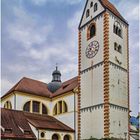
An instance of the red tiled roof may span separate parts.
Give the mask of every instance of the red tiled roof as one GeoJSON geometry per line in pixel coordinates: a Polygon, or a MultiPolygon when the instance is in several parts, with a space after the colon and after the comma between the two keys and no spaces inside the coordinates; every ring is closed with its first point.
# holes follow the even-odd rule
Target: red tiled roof
{"type": "Polygon", "coordinates": [[[23,112],[14,111],[6,109],[1,109],[1,127],[2,125],[1,129],[2,130],[1,137],[4,138],[10,138],[8,139],[13,138],[24,139],[28,139],[35,140],[36,138],[29,125],[27,122],[26,118],[23,114],[23,112]],[[29,133],[30,134],[26,134],[23,132],[28,131],[29,133]],[[3,131],[2,129],[3,127],[4,129],[3,131]]]}
{"type": "Polygon", "coordinates": [[[63,83],[61,87],[53,94],[51,94],[51,97],[55,97],[61,95],[70,91],[71,91],[77,87],[78,87],[78,77],[75,77],[63,83]]]}
{"type": "MultiPolygon", "coordinates": [[[[127,24],[129,23],[123,18],[123,17],[114,5],[110,2],[108,1],[110,0],[99,0],[102,5],[105,9],[107,9],[112,12],[112,13],[123,21],[127,24]]],[[[89,0],[87,0],[85,5],[81,20],[80,19],[79,29],[84,26],[86,25],[81,26],[82,21],[87,5],[89,0]]]]}
{"type": "Polygon", "coordinates": [[[39,81],[28,78],[24,78],[26,77],[23,78],[12,88],[3,96],[0,98],[3,98],[15,91],[24,92],[28,94],[30,94],[44,97],[51,98],[55,97],[56,96],[60,95],[64,93],[72,90],[76,87],[78,86],[78,78],[76,77],[69,80],[61,84],[63,85],[54,93],[51,93],[48,89],[47,84],[39,81]]]}
{"type": "Polygon", "coordinates": [[[106,8],[111,11],[111,12],[122,20],[127,23],[127,22],[122,16],[120,13],[113,4],[108,1],[110,0],[101,0],[101,2],[105,8],[106,8]]]}
{"type": "Polygon", "coordinates": [[[42,115],[38,114],[29,113],[21,111],[11,110],[2,108],[1,111],[1,137],[4,138],[11,138],[28,139],[35,140],[36,138],[29,125],[29,123],[33,125],[35,128],[42,129],[53,130],[57,131],[57,130],[61,131],[65,131],[74,132],[74,130],[56,119],[54,117],[46,115],[42,115]],[[30,133],[28,134],[26,134],[25,131],[28,132],[30,133]],[[10,132],[6,132],[7,129],[10,132]]]}
{"type": "Polygon", "coordinates": [[[54,117],[46,115],[42,115],[30,113],[25,113],[24,111],[24,114],[26,117],[29,123],[33,125],[35,128],[42,129],[57,130],[63,131],[67,131],[74,132],[74,130],[61,122],[54,118],[54,117]]]}

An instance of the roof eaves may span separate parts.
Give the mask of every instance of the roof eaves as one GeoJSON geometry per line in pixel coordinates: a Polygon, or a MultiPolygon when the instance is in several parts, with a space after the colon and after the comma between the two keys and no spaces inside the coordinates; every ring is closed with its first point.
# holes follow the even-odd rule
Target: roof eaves
{"type": "Polygon", "coordinates": [[[1,99],[2,99],[10,94],[15,91],[16,91],[16,90],[20,83],[25,77],[23,77],[20,81],[13,86],[8,92],[1,97],[1,99]]]}
{"type": "Polygon", "coordinates": [[[117,11],[121,17],[119,17],[119,16],[115,14],[116,13],[111,10],[105,5],[104,4],[102,1],[103,0],[99,0],[101,4],[104,8],[108,10],[116,16],[121,20],[128,25],[130,25],[128,23],[123,17],[112,3],[108,2],[113,6],[114,6],[114,7],[117,11]]]}
{"type": "Polygon", "coordinates": [[[82,14],[82,15],[78,29],[82,28],[81,27],[82,20],[87,6],[89,0],[87,0],[85,5],[84,10],[82,14]]]}

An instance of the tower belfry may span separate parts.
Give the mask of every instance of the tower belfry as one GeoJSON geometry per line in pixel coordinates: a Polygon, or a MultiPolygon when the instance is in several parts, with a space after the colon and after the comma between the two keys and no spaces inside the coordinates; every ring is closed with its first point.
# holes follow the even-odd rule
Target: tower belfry
{"type": "Polygon", "coordinates": [[[78,96],[78,139],[90,139],[91,137],[96,138],[110,138],[108,137],[120,138],[129,140],[129,58],[128,35],[128,25],[127,21],[123,18],[116,8],[107,0],[87,0],[86,3],[79,27],[79,73],[80,93],[78,96]]]}

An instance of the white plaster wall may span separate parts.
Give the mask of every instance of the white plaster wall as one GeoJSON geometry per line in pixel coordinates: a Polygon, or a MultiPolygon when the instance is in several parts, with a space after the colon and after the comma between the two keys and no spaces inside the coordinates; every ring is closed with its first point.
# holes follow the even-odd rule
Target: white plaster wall
{"type": "Polygon", "coordinates": [[[29,124],[31,128],[37,139],[42,140],[51,140],[53,135],[56,134],[58,134],[60,138],[59,140],[63,140],[63,139],[65,135],[69,135],[71,138],[71,140],[74,140],[74,133],[72,132],[67,132],[59,131],[51,130],[53,131],[45,129],[41,129],[37,130],[33,125],[29,124]],[[45,133],[45,137],[43,139],[41,136],[41,132],[44,132],[45,133]]]}
{"type": "Polygon", "coordinates": [[[127,132],[128,135],[128,113],[127,111],[123,111],[118,109],[112,108],[110,108],[110,131],[111,135],[109,135],[117,138],[125,138],[124,132],[125,133],[127,132]],[[119,125],[120,122],[120,127],[119,125]]]}
{"type": "Polygon", "coordinates": [[[101,64],[98,68],[97,66],[96,68],[81,75],[81,108],[87,107],[103,103],[103,64],[101,67],[101,64]]]}
{"type": "Polygon", "coordinates": [[[102,61],[103,61],[103,16],[98,17],[96,20],[93,21],[96,23],[96,36],[95,36],[92,38],[88,40],[87,39],[87,31],[88,25],[87,25],[83,28],[81,30],[81,70],[83,70],[91,66],[91,65],[93,61],[93,65],[94,65],[102,61]],[[93,59],[88,59],[85,54],[85,53],[87,46],[93,41],[98,41],[99,45],[99,50],[95,57],[91,58],[93,59]]]}
{"type": "Polygon", "coordinates": [[[14,96],[16,95],[12,94],[11,95],[6,97],[1,100],[1,107],[4,108],[4,104],[8,101],[10,101],[12,106],[12,109],[16,109],[14,107],[14,96]]]}
{"type": "Polygon", "coordinates": [[[115,56],[117,57],[120,62],[122,62],[122,64],[120,66],[126,69],[127,69],[127,53],[128,49],[127,42],[127,28],[126,24],[125,24],[116,17],[114,16],[110,13],[109,20],[109,52],[110,50],[109,58],[110,60],[118,65],[119,65],[115,60],[115,56]],[[121,24],[122,30],[122,38],[117,35],[113,33],[113,26],[115,21],[117,21],[121,24]],[[114,50],[114,42],[115,42],[120,45],[122,46],[122,53],[120,53],[114,50]]]}
{"type": "Polygon", "coordinates": [[[77,123],[77,117],[76,119],[77,113],[77,94],[75,94],[75,107],[74,104],[74,94],[70,94],[69,96],[64,96],[60,98],[58,98],[54,100],[53,100],[52,104],[53,108],[57,102],[61,100],[65,101],[67,103],[68,111],[68,112],[62,114],[56,115],[54,117],[61,121],[70,127],[74,129],[75,129],[75,127],[74,123],[78,124],[77,123]],[[75,114],[74,112],[75,110],[75,114]],[[74,118],[75,116],[75,120],[74,118]]]}
{"type": "Polygon", "coordinates": [[[103,108],[101,109],[97,109],[93,111],[90,112],[89,110],[84,112],[85,111],[82,111],[81,116],[81,139],[87,139],[91,138],[91,136],[94,138],[99,138],[99,139],[103,137],[104,135],[104,127],[103,129],[104,120],[103,116],[104,116],[103,112],[103,108]]]}
{"type": "Polygon", "coordinates": [[[28,123],[31,128],[33,132],[36,137],[37,139],[38,137],[38,131],[34,126],[29,123],[28,123]]]}
{"type": "Polygon", "coordinates": [[[50,100],[44,97],[29,95],[31,94],[23,94],[19,92],[16,92],[16,110],[23,110],[23,107],[25,103],[32,100],[33,101],[37,101],[42,103],[46,106],[48,110],[48,113],[50,116],[52,105],[50,100]]]}
{"type": "Polygon", "coordinates": [[[116,104],[117,105],[128,108],[128,85],[127,76],[127,72],[122,71],[119,69],[113,67],[115,66],[110,66],[110,89],[109,87],[110,95],[110,103],[116,104]]]}
{"type": "MultiPolygon", "coordinates": [[[[116,17],[114,17],[110,12],[109,25],[109,53],[109,60],[119,66],[127,70],[127,53],[128,49],[127,42],[127,29],[126,24],[125,24],[116,17]],[[115,21],[117,21],[121,24],[122,28],[122,38],[113,33],[113,26],[115,21]],[[114,42],[122,46],[122,53],[120,53],[114,50],[114,42]],[[116,62],[115,58],[116,56],[121,63],[122,63],[121,65],[116,62]]],[[[127,72],[110,65],[109,68],[109,72],[110,72],[109,76],[110,84],[109,93],[109,97],[110,103],[127,108],[128,108],[128,76],[127,72]]],[[[110,108],[110,130],[111,136],[119,138],[125,138],[124,132],[127,132],[128,134],[128,112],[123,110],[123,111],[117,108],[110,108]],[[120,127],[119,125],[119,121],[121,125],[120,127]]]]}
{"type": "Polygon", "coordinates": [[[63,139],[65,135],[69,135],[71,138],[71,140],[74,140],[74,133],[68,132],[52,131],[47,130],[49,131],[47,131],[46,129],[46,140],[51,140],[53,135],[56,134],[57,134],[61,137],[60,138],[59,140],[63,140],[63,139]]]}
{"type": "Polygon", "coordinates": [[[87,6],[82,20],[81,25],[82,26],[89,21],[95,17],[99,14],[104,11],[104,8],[103,7],[98,0],[89,0],[87,6]],[[86,13],[87,9],[90,9],[90,15],[87,19],[86,17],[86,13]],[[95,13],[94,10],[94,4],[97,3],[98,5],[98,9],[95,13]],[[93,7],[90,7],[90,3],[93,2],[93,7]]]}
{"type": "MultiPolygon", "coordinates": [[[[89,40],[87,40],[87,31],[88,25],[81,29],[81,71],[82,71],[94,65],[103,61],[103,15],[95,19],[94,21],[96,24],[96,35],[92,38],[89,40]],[[99,50],[95,57],[91,58],[93,59],[88,59],[85,54],[85,51],[87,47],[92,41],[98,41],[99,43],[99,50]]],[[[95,105],[103,103],[103,64],[101,67],[101,64],[98,68],[98,66],[92,70],[89,71],[82,74],[81,75],[81,109],[95,105]]],[[[85,111],[82,111],[81,116],[81,139],[89,139],[92,135],[92,137],[99,138],[103,137],[104,133],[103,127],[104,121],[103,108],[101,109],[102,108],[96,110],[92,110],[92,112],[88,111],[90,110],[83,112],[85,111]]],[[[94,3],[98,2],[98,10],[96,14],[92,12],[91,11],[93,17],[103,11],[103,7],[99,4],[98,0],[93,0],[94,3]]],[[[81,23],[84,24],[92,18],[90,16],[89,19],[85,19],[85,17],[84,16],[84,21],[81,23]]],[[[89,0],[88,7],[89,9],[89,7],[91,0],[89,0]]],[[[93,11],[93,6],[92,9],[93,11]]]]}

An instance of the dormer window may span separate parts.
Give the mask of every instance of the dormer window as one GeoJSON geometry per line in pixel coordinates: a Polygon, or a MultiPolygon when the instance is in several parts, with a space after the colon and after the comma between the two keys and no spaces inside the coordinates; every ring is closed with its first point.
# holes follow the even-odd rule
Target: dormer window
{"type": "Polygon", "coordinates": [[[113,28],[113,32],[117,35],[121,37],[122,37],[122,28],[119,22],[116,21],[114,24],[113,28]]]}
{"type": "Polygon", "coordinates": [[[94,5],[94,11],[95,13],[98,9],[98,4],[96,2],[94,5]]]}
{"type": "Polygon", "coordinates": [[[89,17],[90,13],[90,12],[89,8],[86,13],[86,17],[89,17]]]}
{"type": "Polygon", "coordinates": [[[90,5],[90,7],[93,7],[93,2],[91,2],[90,5]]]}
{"type": "Polygon", "coordinates": [[[96,32],[96,28],[95,23],[93,23],[88,27],[87,34],[87,38],[88,40],[95,36],[96,32]]]}

